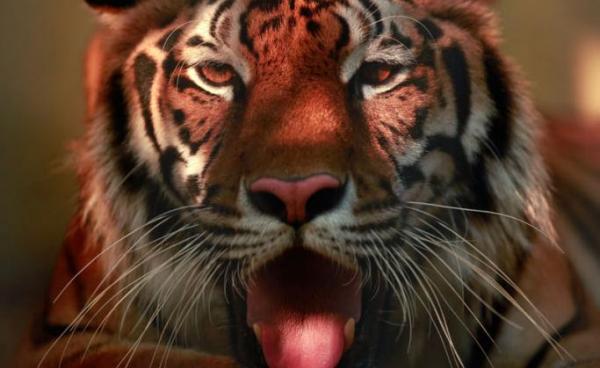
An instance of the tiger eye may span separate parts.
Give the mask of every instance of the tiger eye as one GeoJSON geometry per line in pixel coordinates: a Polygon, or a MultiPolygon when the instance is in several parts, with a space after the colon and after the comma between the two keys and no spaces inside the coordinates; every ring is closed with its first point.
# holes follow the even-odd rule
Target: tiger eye
{"type": "Polygon", "coordinates": [[[360,79],[363,84],[371,85],[375,86],[383,84],[391,80],[396,73],[399,67],[397,65],[393,65],[379,62],[370,62],[363,64],[359,72],[360,79]]]}
{"type": "Polygon", "coordinates": [[[202,65],[197,68],[199,73],[204,80],[209,83],[216,86],[224,86],[233,84],[237,76],[235,70],[230,65],[224,64],[211,63],[202,65]]]}

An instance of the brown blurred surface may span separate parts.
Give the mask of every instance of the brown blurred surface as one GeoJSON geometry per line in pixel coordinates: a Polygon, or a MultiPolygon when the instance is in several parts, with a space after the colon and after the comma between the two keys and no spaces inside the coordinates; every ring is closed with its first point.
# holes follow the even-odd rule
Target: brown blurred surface
{"type": "MultiPolygon", "coordinates": [[[[81,59],[94,22],[90,11],[79,0],[5,0],[0,3],[0,46],[3,50],[0,59],[0,220],[0,237],[3,241],[0,251],[0,367],[4,367],[33,309],[38,307],[75,200],[76,192],[72,171],[65,164],[67,155],[66,144],[80,134],[83,111],[83,100],[81,82],[81,59]]],[[[536,99],[546,112],[568,114],[576,111],[574,59],[581,37],[600,37],[600,0],[545,0],[542,7],[539,1],[499,0],[497,6],[500,10],[506,42],[506,50],[520,63],[532,81],[536,99]]]]}
{"type": "Polygon", "coordinates": [[[79,134],[83,107],[80,78],[80,65],[85,44],[91,29],[92,19],[84,5],[72,0],[41,1],[37,0],[0,1],[0,4],[0,118],[0,238],[3,242],[0,248],[0,366],[4,366],[31,313],[31,309],[39,303],[73,205],[75,196],[73,175],[65,166],[66,143],[79,134]]]}

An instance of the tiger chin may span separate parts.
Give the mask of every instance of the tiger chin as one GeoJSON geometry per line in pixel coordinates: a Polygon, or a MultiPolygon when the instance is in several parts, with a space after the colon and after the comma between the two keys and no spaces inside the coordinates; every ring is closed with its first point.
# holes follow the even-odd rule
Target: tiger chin
{"type": "Polygon", "coordinates": [[[86,62],[87,132],[74,149],[80,183],[80,206],[73,219],[49,289],[47,301],[19,355],[16,367],[196,367],[342,368],[367,367],[496,367],[593,366],[598,333],[583,323],[589,305],[565,254],[559,250],[551,216],[548,178],[538,147],[538,119],[519,76],[499,50],[494,17],[485,6],[474,1],[410,0],[194,0],[86,1],[99,15],[99,30],[90,45],[86,62]]]}

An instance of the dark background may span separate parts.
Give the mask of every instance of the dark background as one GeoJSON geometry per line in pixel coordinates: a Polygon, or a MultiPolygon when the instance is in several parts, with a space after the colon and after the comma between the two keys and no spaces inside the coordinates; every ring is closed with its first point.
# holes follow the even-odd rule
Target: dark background
{"type": "MultiPolygon", "coordinates": [[[[73,172],[69,166],[67,144],[81,134],[84,104],[81,77],[81,66],[86,44],[93,30],[94,20],[93,13],[77,0],[2,0],[0,4],[0,134],[0,273],[0,367],[5,366],[28,322],[33,310],[39,306],[70,215],[74,206],[77,192],[73,172]]],[[[497,8],[501,18],[506,42],[504,49],[520,63],[531,82],[537,103],[545,113],[571,120],[576,117],[589,121],[600,121],[600,0],[547,0],[541,1],[499,0],[497,8]]]]}

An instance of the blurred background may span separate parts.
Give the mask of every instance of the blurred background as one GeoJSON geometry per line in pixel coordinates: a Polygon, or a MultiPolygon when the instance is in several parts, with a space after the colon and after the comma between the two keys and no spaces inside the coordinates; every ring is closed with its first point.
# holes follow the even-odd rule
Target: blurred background
{"type": "MultiPolygon", "coordinates": [[[[93,29],[94,15],[80,2],[72,0],[56,0],[48,1],[30,0],[0,1],[0,46],[3,51],[0,60],[0,240],[0,367],[4,367],[35,308],[39,306],[70,215],[73,210],[77,192],[73,173],[66,163],[68,156],[66,148],[69,142],[81,134],[84,104],[81,79],[81,65],[86,43],[93,29]]],[[[505,39],[504,50],[519,63],[530,80],[536,101],[544,114],[566,123],[578,120],[592,124],[600,119],[600,0],[548,0],[542,1],[498,0],[496,6],[502,22],[505,39]]]]}

